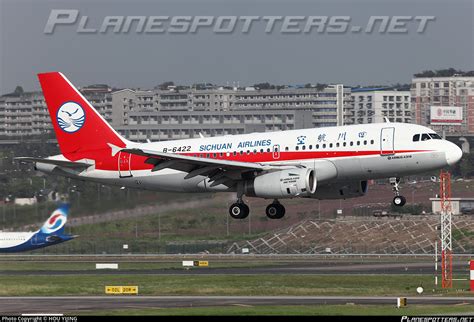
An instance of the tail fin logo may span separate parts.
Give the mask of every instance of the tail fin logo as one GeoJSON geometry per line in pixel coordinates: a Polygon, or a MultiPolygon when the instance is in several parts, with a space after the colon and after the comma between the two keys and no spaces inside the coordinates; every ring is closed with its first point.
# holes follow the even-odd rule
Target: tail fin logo
{"type": "Polygon", "coordinates": [[[64,131],[68,133],[73,133],[77,131],[84,125],[85,121],[85,114],[84,110],[78,103],[74,102],[65,102],[59,109],[57,113],[57,121],[60,128],[64,131]]]}
{"type": "Polygon", "coordinates": [[[66,215],[62,209],[57,209],[57,210],[53,212],[52,216],[47,220],[41,229],[41,232],[49,234],[54,232],[62,228],[66,222],[68,220],[67,219],[66,215]]]}

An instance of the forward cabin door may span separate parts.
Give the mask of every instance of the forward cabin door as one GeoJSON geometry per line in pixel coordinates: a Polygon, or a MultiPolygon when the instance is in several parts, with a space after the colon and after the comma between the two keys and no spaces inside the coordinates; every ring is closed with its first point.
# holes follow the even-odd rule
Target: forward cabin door
{"type": "Polygon", "coordinates": [[[395,128],[393,127],[388,127],[386,128],[382,128],[381,130],[381,134],[380,145],[381,143],[380,150],[380,154],[383,155],[391,155],[395,153],[394,146],[394,140],[395,128]]]}
{"type": "Polygon", "coordinates": [[[131,168],[131,159],[132,155],[129,153],[124,152],[120,151],[119,154],[118,159],[118,163],[119,177],[121,178],[132,177],[131,168]]]}

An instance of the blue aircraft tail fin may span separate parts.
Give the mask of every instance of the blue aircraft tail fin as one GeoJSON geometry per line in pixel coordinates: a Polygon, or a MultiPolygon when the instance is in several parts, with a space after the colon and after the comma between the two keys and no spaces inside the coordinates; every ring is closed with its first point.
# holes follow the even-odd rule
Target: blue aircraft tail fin
{"type": "Polygon", "coordinates": [[[46,234],[51,234],[53,233],[58,234],[62,234],[64,230],[64,227],[67,221],[67,217],[69,210],[69,204],[63,204],[56,209],[40,229],[40,232],[46,234]]]}

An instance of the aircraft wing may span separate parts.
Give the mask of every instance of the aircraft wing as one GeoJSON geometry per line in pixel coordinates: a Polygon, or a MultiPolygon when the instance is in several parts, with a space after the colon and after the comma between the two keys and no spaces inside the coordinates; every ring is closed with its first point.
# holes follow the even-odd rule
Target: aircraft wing
{"type": "Polygon", "coordinates": [[[188,179],[200,175],[207,176],[209,181],[213,181],[210,186],[233,183],[233,181],[241,179],[240,174],[243,172],[255,172],[274,170],[279,170],[287,168],[295,168],[295,165],[268,165],[260,163],[234,161],[217,159],[196,157],[150,150],[134,148],[120,149],[120,151],[132,154],[149,157],[145,162],[154,165],[152,171],[156,171],[168,168],[188,172],[184,179],[188,179]]]}
{"type": "Polygon", "coordinates": [[[63,160],[45,159],[41,158],[29,157],[17,157],[13,159],[16,160],[20,162],[28,162],[37,163],[35,162],[41,163],[50,164],[62,167],[70,168],[75,169],[83,169],[87,168],[92,165],[90,164],[89,164],[81,162],[75,162],[63,160]]]}

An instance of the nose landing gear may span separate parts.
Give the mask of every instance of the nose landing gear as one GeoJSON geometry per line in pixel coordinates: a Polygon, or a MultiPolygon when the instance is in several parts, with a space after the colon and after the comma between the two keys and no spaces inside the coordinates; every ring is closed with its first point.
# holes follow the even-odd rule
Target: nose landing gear
{"type": "Polygon", "coordinates": [[[399,182],[400,184],[400,178],[392,177],[393,178],[389,178],[389,181],[392,186],[392,190],[393,190],[396,196],[393,199],[393,204],[396,206],[401,207],[405,205],[406,203],[406,199],[404,196],[400,195],[400,187],[399,182]]]}

